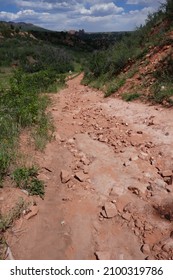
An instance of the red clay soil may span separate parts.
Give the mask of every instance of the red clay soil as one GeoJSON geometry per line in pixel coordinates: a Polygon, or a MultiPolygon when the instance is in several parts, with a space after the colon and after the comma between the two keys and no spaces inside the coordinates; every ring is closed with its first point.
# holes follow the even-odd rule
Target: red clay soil
{"type": "MultiPolygon", "coordinates": [[[[146,97],[151,95],[152,89],[153,84],[157,81],[156,77],[154,77],[154,73],[158,71],[160,71],[160,73],[164,72],[165,69],[167,69],[167,65],[170,58],[172,59],[173,57],[173,45],[171,41],[172,39],[173,37],[173,32],[169,32],[167,35],[167,39],[170,40],[170,42],[166,44],[160,46],[150,47],[148,49],[148,53],[144,57],[139,63],[139,60],[129,62],[129,64],[124,70],[124,74],[126,72],[128,76],[128,71],[132,71],[132,73],[135,69],[138,70],[134,74],[132,78],[130,78],[126,79],[125,84],[114,94],[117,96],[121,95],[125,93],[133,93],[131,94],[138,93],[142,95],[140,96],[146,97]]],[[[164,105],[168,105],[170,104],[165,101],[163,103],[164,105]]]]}
{"type": "MultiPolygon", "coordinates": [[[[116,98],[110,98],[104,99],[101,92],[94,90],[80,84],[83,75],[81,75],[67,82],[68,87],[59,93],[51,95],[52,103],[50,110],[54,119],[55,131],[55,139],[47,145],[44,153],[33,151],[30,155],[39,164],[41,171],[39,176],[47,183],[46,192],[44,201],[36,197],[31,199],[36,202],[37,206],[34,210],[33,216],[28,219],[24,216],[8,230],[5,236],[14,258],[20,260],[24,259],[83,260],[109,259],[114,260],[127,259],[131,260],[140,259],[173,259],[173,186],[172,182],[173,170],[173,128],[172,124],[173,114],[172,109],[167,109],[156,106],[150,106],[136,102],[128,103],[116,98]]],[[[8,204],[16,194],[28,198],[24,193],[7,185],[0,191],[1,205],[8,204]]]]}

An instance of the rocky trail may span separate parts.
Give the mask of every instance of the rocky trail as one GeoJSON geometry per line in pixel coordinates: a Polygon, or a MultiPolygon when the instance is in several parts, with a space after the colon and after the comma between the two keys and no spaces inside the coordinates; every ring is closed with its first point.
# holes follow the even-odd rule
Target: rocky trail
{"type": "MultiPolygon", "coordinates": [[[[44,153],[34,151],[27,154],[32,154],[41,169],[40,178],[44,180],[47,186],[44,200],[37,198],[32,199],[37,203],[33,215],[30,219],[20,218],[6,234],[6,239],[15,259],[20,259],[88,260],[105,259],[109,260],[162,259],[173,259],[173,186],[172,182],[173,174],[173,128],[172,124],[173,110],[141,103],[139,101],[128,103],[116,98],[104,98],[102,93],[80,84],[83,75],[79,76],[67,82],[68,86],[58,94],[51,94],[52,103],[50,110],[54,120],[55,130],[55,139],[47,145],[44,153]]],[[[21,190],[15,190],[10,191],[7,186],[1,193],[4,198],[12,199],[15,191],[19,197],[21,190]]]]}

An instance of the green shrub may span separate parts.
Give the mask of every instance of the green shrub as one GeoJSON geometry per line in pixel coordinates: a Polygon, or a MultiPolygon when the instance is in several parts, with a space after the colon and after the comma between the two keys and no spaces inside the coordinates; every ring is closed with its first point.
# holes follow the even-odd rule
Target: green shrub
{"type": "Polygon", "coordinates": [[[172,99],[169,98],[173,96],[173,75],[172,77],[173,69],[173,60],[171,56],[171,55],[167,57],[166,60],[165,66],[163,66],[157,69],[158,70],[154,72],[153,75],[157,80],[156,81],[152,87],[152,92],[150,96],[149,95],[149,99],[157,103],[163,103],[163,101],[165,101],[171,105],[172,105],[172,99]]]}
{"type": "Polygon", "coordinates": [[[74,60],[75,62],[74,54],[63,47],[54,46],[45,41],[33,40],[28,37],[15,36],[10,38],[4,38],[0,43],[0,66],[7,66],[16,65],[24,70],[24,72],[30,73],[34,73],[43,70],[51,69],[57,73],[65,73],[70,70],[74,71],[74,60]]]}
{"type": "Polygon", "coordinates": [[[148,98],[151,100],[157,103],[158,103],[162,104],[164,100],[171,104],[172,106],[172,99],[171,101],[170,97],[173,96],[173,87],[172,83],[163,83],[157,82],[152,88],[152,93],[150,97],[148,98]]]}
{"type": "Polygon", "coordinates": [[[32,136],[35,142],[35,144],[36,148],[42,151],[43,151],[48,141],[50,141],[53,139],[54,127],[53,122],[50,115],[48,114],[42,113],[44,114],[40,114],[38,123],[32,130],[32,136]]]}
{"type": "Polygon", "coordinates": [[[128,102],[132,101],[139,98],[141,95],[137,93],[126,93],[122,95],[123,100],[127,101],[128,102]]]}
{"type": "Polygon", "coordinates": [[[124,76],[123,78],[120,78],[116,80],[114,80],[108,84],[107,89],[105,92],[105,97],[107,97],[111,95],[111,94],[116,92],[120,88],[124,85],[126,80],[124,76]]]}
{"type": "Polygon", "coordinates": [[[44,185],[43,181],[42,181],[37,178],[38,174],[38,169],[34,167],[29,168],[25,167],[21,168],[18,168],[13,172],[12,177],[14,181],[16,184],[16,186],[20,188],[28,191],[30,195],[38,195],[42,198],[44,197],[44,193],[45,193],[44,189],[44,185]]]}
{"type": "Polygon", "coordinates": [[[35,133],[44,138],[42,141],[45,144],[41,147],[45,146],[46,141],[50,140],[53,132],[53,128],[50,117],[45,113],[45,111],[49,103],[49,100],[47,96],[39,93],[46,91],[53,82],[56,82],[57,78],[55,74],[52,70],[42,71],[36,73],[26,74],[21,70],[17,70],[19,71],[15,71],[14,75],[11,80],[9,89],[5,89],[1,88],[0,93],[0,163],[0,182],[8,171],[11,161],[14,160],[17,147],[18,138],[21,128],[28,127],[34,127],[35,133]]]}
{"type": "Polygon", "coordinates": [[[3,232],[11,226],[12,226],[13,222],[21,216],[24,210],[26,210],[28,205],[23,199],[24,198],[19,198],[19,199],[16,204],[7,214],[3,215],[0,212],[0,232],[3,232]]]}

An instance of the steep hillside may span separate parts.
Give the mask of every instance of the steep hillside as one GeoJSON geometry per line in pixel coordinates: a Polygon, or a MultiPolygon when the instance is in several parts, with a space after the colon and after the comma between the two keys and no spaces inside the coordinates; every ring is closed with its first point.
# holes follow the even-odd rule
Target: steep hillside
{"type": "Polygon", "coordinates": [[[153,103],[161,103],[168,106],[173,105],[173,81],[172,77],[173,67],[173,32],[165,33],[165,37],[161,43],[155,46],[150,46],[147,53],[143,58],[136,61],[133,61],[123,69],[123,73],[117,76],[117,79],[124,79],[123,85],[117,90],[116,95],[121,96],[126,100],[129,101],[136,98],[140,98],[144,101],[150,101],[153,103]]]}
{"type": "Polygon", "coordinates": [[[95,52],[90,61],[86,65],[85,72],[84,83],[103,90],[106,96],[113,94],[119,96],[128,101],[139,98],[142,100],[146,101],[161,103],[165,105],[172,105],[173,85],[172,73],[173,71],[173,9],[172,1],[168,0],[166,4],[160,7],[160,8],[156,13],[149,15],[145,25],[140,27],[134,32],[123,37],[122,40],[106,51],[95,52]]]}

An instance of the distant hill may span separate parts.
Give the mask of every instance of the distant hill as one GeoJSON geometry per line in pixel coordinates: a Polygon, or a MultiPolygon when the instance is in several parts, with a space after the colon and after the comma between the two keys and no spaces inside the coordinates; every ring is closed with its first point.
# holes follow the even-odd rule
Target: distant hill
{"type": "Polygon", "coordinates": [[[12,29],[17,29],[17,28],[21,31],[48,31],[48,30],[43,28],[30,23],[20,22],[16,22],[8,21],[10,22],[0,21],[0,27],[10,27],[12,29]]]}
{"type": "Polygon", "coordinates": [[[21,31],[48,31],[48,30],[43,28],[30,23],[20,22],[17,23],[13,22],[7,22],[10,24],[14,26],[15,27],[16,27],[20,28],[21,31]]]}

